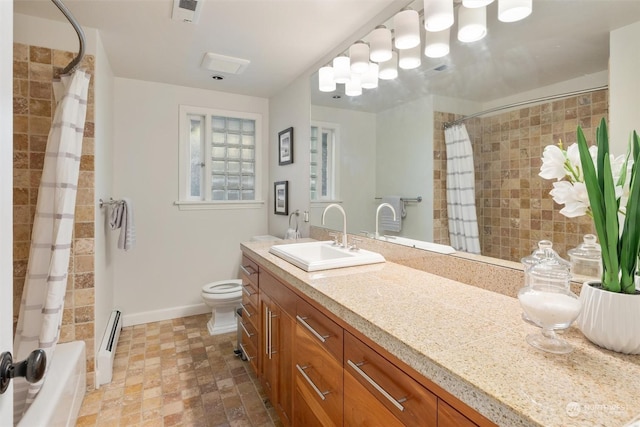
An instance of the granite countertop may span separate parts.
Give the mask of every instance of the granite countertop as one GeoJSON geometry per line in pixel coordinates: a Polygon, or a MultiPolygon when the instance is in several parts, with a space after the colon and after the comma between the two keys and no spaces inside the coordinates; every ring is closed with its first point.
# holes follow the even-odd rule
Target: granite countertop
{"type": "Polygon", "coordinates": [[[526,335],[539,330],[520,319],[522,311],[517,299],[390,262],[378,264],[308,273],[269,253],[270,242],[251,242],[241,244],[243,251],[260,262],[274,274],[317,302],[422,374],[500,426],[617,426],[624,426],[640,414],[640,356],[623,355],[599,348],[586,340],[577,328],[571,327],[561,335],[574,346],[574,351],[566,356],[541,352],[525,342],[526,335]]]}

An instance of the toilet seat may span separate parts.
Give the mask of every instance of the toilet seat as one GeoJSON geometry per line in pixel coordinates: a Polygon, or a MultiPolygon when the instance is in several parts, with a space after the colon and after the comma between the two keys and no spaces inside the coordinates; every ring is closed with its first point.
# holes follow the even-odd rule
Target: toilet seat
{"type": "Polygon", "coordinates": [[[223,295],[227,294],[236,293],[241,290],[242,282],[239,278],[235,280],[226,280],[214,282],[207,284],[202,287],[202,292],[206,294],[219,295],[223,295]]]}

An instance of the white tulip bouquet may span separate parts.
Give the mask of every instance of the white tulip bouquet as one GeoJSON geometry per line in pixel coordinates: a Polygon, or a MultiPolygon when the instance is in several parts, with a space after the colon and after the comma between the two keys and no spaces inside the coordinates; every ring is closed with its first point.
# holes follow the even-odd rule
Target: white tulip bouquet
{"type": "Polygon", "coordinates": [[[561,143],[545,147],[539,176],[546,179],[556,179],[550,194],[555,202],[564,206],[559,212],[568,217],[587,215],[593,219],[602,250],[603,266],[602,285],[604,289],[614,292],[635,293],[634,277],[637,266],[640,244],[640,180],[637,165],[639,161],[640,151],[640,139],[634,130],[626,155],[615,157],[610,154],[606,121],[602,119],[596,134],[596,145],[588,147],[583,131],[579,126],[577,132],[577,143],[570,145],[565,151],[561,143]]]}

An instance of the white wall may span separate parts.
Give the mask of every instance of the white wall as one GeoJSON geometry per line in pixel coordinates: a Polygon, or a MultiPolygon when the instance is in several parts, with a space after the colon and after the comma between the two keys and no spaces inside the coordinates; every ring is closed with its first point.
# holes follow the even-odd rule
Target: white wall
{"type": "MultiPolygon", "coordinates": [[[[12,349],[13,332],[12,328],[13,292],[13,169],[13,44],[12,26],[13,2],[0,1],[0,237],[0,291],[2,295],[0,303],[0,352],[8,351],[12,349]]],[[[10,426],[13,422],[12,386],[10,386],[6,395],[0,398],[0,418],[10,426]]]]}
{"type": "Polygon", "coordinates": [[[269,131],[270,149],[268,155],[269,162],[268,205],[266,211],[268,218],[269,234],[282,238],[288,227],[288,216],[274,215],[273,183],[279,181],[289,181],[289,214],[299,208],[301,214],[299,218],[299,223],[302,236],[308,236],[308,224],[302,222],[302,214],[305,210],[309,210],[309,168],[310,124],[309,111],[310,101],[309,74],[303,74],[291,84],[269,100],[270,112],[269,131]],[[278,166],[278,132],[290,127],[294,127],[294,160],[293,164],[278,166]]]}
{"type": "Polygon", "coordinates": [[[433,109],[431,97],[425,97],[379,113],[378,112],[376,129],[377,139],[376,190],[377,196],[394,195],[411,198],[421,196],[424,200],[420,203],[408,203],[406,208],[407,216],[403,221],[401,235],[424,241],[433,241],[433,109]]]}
{"type": "MultiPolygon", "coordinates": [[[[95,199],[108,199],[113,193],[112,189],[113,171],[113,92],[114,76],[100,37],[98,36],[96,49],[94,91],[95,101],[94,121],[95,125],[94,134],[95,153],[94,160],[95,173],[94,175],[95,199]]],[[[107,209],[96,208],[94,234],[95,238],[94,275],[95,297],[95,342],[96,354],[111,311],[115,304],[113,272],[114,268],[112,249],[113,234],[108,228],[107,209]]]]}
{"type": "MultiPolygon", "coordinates": [[[[74,52],[78,51],[79,44],[77,35],[72,26],[66,21],[55,21],[14,13],[14,42],[53,49],[64,50],[74,52]]],[[[97,30],[82,25],[85,36],[85,53],[91,55],[95,55],[98,35],[97,30]]],[[[55,6],[47,4],[47,7],[51,6],[55,8],[55,6]]]]}
{"type": "Polygon", "coordinates": [[[640,80],[639,76],[640,64],[640,22],[612,31],[610,36],[610,137],[611,151],[616,154],[621,154],[626,152],[629,135],[632,130],[640,131],[640,80]]]}
{"type": "MultiPolygon", "coordinates": [[[[267,230],[267,208],[264,204],[251,208],[183,211],[173,204],[178,197],[179,104],[262,114],[262,170],[267,171],[269,124],[269,102],[265,99],[121,78],[116,78],[114,88],[114,176],[112,197],[117,198],[128,197],[132,199],[137,239],[135,248],[127,252],[117,249],[114,241],[110,248],[115,252],[114,261],[115,305],[122,310],[126,324],[142,323],[206,311],[200,296],[202,286],[208,282],[239,277],[239,267],[241,254],[239,244],[254,235],[265,234],[267,230]]],[[[267,176],[264,175],[263,196],[266,196],[267,176]]]]}
{"type": "MultiPolygon", "coordinates": [[[[338,124],[340,135],[337,162],[339,170],[339,190],[338,197],[347,214],[347,224],[349,232],[356,234],[363,230],[373,232],[375,228],[375,210],[378,203],[375,199],[376,159],[376,115],[371,113],[317,106],[311,106],[311,120],[338,124]]],[[[326,227],[342,231],[343,224],[341,216],[337,211],[326,215],[326,227]]],[[[311,224],[320,225],[322,212],[327,203],[314,203],[311,210],[311,224]]]]}

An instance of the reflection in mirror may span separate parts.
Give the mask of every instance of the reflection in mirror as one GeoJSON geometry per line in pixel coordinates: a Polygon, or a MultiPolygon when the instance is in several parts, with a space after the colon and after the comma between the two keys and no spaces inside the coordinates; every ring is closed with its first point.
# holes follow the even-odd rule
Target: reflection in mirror
{"type": "MultiPolygon", "coordinates": [[[[524,21],[507,25],[497,20],[497,1],[487,7],[488,34],[483,40],[469,44],[458,43],[452,30],[450,55],[437,61],[422,56],[422,67],[400,71],[397,80],[379,81],[378,89],[365,89],[361,96],[352,97],[344,95],[344,85],[338,84],[335,93],[319,92],[317,72],[311,79],[311,120],[337,124],[340,130],[339,155],[336,159],[335,172],[341,176],[335,190],[347,213],[349,233],[375,230],[375,212],[382,196],[423,197],[422,203],[408,203],[400,232],[388,234],[444,244],[450,244],[446,195],[447,160],[443,126],[459,118],[486,112],[463,122],[469,134],[473,151],[475,178],[475,198],[481,251],[483,255],[517,261],[529,254],[539,240],[550,239],[560,254],[566,257],[566,251],[582,242],[583,235],[593,231],[589,218],[564,218],[548,193],[553,183],[538,177],[541,155],[545,146],[562,140],[566,146],[575,141],[576,126],[582,126],[589,141],[593,141],[597,122],[609,114],[609,67],[616,68],[616,63],[609,64],[610,32],[631,25],[640,37],[640,3],[620,0],[583,2],[552,0],[534,2],[534,12],[524,21]]],[[[311,224],[318,225],[322,205],[312,205],[311,224]]],[[[329,227],[340,230],[342,225],[329,223],[329,227]]]]}

